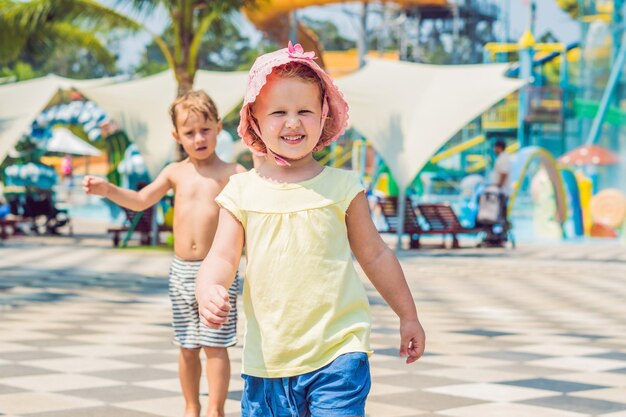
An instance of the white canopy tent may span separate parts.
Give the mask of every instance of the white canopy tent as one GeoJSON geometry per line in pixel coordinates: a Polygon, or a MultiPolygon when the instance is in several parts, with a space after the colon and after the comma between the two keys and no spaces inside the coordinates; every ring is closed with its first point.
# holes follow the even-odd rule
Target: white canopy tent
{"type": "Polygon", "coordinates": [[[63,153],[80,156],[97,156],[101,154],[101,151],[97,148],[91,145],[75,135],[69,130],[65,128],[55,128],[52,133],[52,137],[48,141],[46,145],[46,150],[49,152],[63,153]]]}
{"type": "Polygon", "coordinates": [[[0,86],[0,162],[4,160],[7,154],[15,145],[26,131],[36,117],[52,99],[59,89],[68,89],[72,88],[81,89],[85,87],[110,84],[115,81],[115,78],[108,78],[88,80],[74,80],[52,75],[41,78],[0,86]]]}
{"type": "MultiPolygon", "coordinates": [[[[176,82],[172,72],[168,71],[141,79],[108,86],[82,88],[81,92],[88,98],[102,107],[110,118],[115,120],[137,146],[143,157],[151,176],[155,177],[165,164],[174,158],[175,144],[171,134],[172,124],[168,115],[169,104],[176,98],[176,82]]],[[[194,88],[205,90],[215,102],[222,117],[242,101],[248,72],[213,72],[200,70],[196,75],[194,88]]]]}
{"type": "Polygon", "coordinates": [[[350,105],[350,123],[371,142],[390,168],[400,188],[406,188],[439,148],[468,123],[503,98],[523,85],[524,81],[504,77],[509,64],[440,66],[370,59],[363,69],[336,81],[350,105]]]}
{"type": "MultiPolygon", "coordinates": [[[[343,92],[350,106],[350,124],[369,139],[389,167],[400,189],[398,213],[400,219],[404,218],[406,188],[439,148],[464,126],[507,95],[521,87],[525,81],[505,77],[506,64],[438,66],[370,59],[362,70],[337,80],[337,84],[343,92]]],[[[403,222],[399,221],[398,242],[399,248],[403,222]]]]}

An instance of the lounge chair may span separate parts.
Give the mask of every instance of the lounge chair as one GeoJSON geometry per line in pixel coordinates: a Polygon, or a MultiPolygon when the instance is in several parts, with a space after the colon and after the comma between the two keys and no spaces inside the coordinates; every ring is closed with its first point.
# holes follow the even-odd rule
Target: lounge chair
{"type": "Polygon", "coordinates": [[[60,229],[66,229],[69,235],[73,235],[73,226],[67,209],[57,207],[52,190],[46,189],[32,189],[25,192],[23,196],[17,195],[11,197],[7,197],[10,207],[11,213],[21,218],[20,222],[25,223],[29,223],[29,230],[36,234],[60,234],[60,229]]]}
{"type": "MultiPolygon", "coordinates": [[[[107,233],[112,233],[113,246],[118,247],[120,244],[120,235],[125,232],[126,233],[122,242],[122,247],[126,247],[134,232],[140,234],[140,243],[143,245],[150,245],[151,243],[153,217],[154,215],[154,206],[140,212],[133,211],[122,207],[127,217],[127,224],[119,227],[114,227],[107,229],[107,233]]],[[[160,232],[172,231],[171,227],[164,225],[157,225],[156,241],[158,245],[159,241],[159,236],[160,232]]]]}

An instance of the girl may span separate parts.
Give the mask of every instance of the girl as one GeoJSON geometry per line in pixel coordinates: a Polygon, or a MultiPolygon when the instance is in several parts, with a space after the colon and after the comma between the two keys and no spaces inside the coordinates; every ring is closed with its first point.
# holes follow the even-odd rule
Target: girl
{"type": "Polygon", "coordinates": [[[352,252],[370,280],[400,318],[400,354],[408,356],[406,363],[413,363],[424,353],[425,337],[414,303],[398,261],[379,236],[371,220],[365,195],[357,175],[351,172],[322,166],[313,158],[313,152],[336,140],[346,129],[349,107],[331,79],[314,61],[314,54],[290,43],[288,48],[259,57],[251,69],[238,132],[244,143],[256,153],[266,156],[255,170],[233,176],[216,201],[221,207],[216,238],[198,273],[196,295],[202,322],[216,329],[226,323],[231,307],[227,292],[237,269],[245,241],[247,262],[243,300],[247,320],[242,374],[245,382],[242,404],[242,416],[363,416],[366,397],[370,389],[369,356],[370,312],[366,294],[352,260],[352,252]]]}

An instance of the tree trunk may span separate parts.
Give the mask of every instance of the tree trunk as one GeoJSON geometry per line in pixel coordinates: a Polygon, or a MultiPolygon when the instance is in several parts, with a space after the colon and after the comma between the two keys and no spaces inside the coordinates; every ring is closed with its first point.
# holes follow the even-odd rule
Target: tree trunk
{"type": "Polygon", "coordinates": [[[186,69],[186,65],[180,65],[176,70],[178,85],[177,96],[179,97],[193,89],[194,74],[189,74],[186,69]]]}

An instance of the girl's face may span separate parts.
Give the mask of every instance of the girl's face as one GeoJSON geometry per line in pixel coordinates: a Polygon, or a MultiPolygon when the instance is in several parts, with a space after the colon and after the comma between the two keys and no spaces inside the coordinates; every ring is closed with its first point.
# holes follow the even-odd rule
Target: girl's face
{"type": "Polygon", "coordinates": [[[270,152],[277,155],[290,162],[302,160],[312,156],[313,150],[318,143],[322,132],[321,127],[322,110],[321,105],[321,94],[319,86],[315,83],[305,81],[298,78],[285,78],[278,76],[270,76],[254,103],[253,110],[264,143],[270,152]]]}

